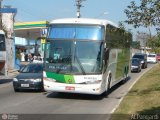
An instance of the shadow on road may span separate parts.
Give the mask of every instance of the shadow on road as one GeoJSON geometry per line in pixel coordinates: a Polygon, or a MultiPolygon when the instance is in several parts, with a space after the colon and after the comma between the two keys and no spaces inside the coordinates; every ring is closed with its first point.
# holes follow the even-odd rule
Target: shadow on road
{"type": "Polygon", "coordinates": [[[97,95],[91,95],[85,94],[71,93],[61,93],[53,92],[49,94],[48,93],[47,98],[51,98],[66,99],[70,99],[85,100],[99,100],[103,99],[103,96],[99,95],[101,96],[97,95]]]}
{"type": "Polygon", "coordinates": [[[0,79],[0,84],[3,84],[8,83],[12,81],[12,79],[0,79]]]}
{"type": "Polygon", "coordinates": [[[124,80],[113,86],[108,92],[103,94],[102,96],[105,98],[108,98],[109,93],[110,94],[117,89],[130,80],[131,80],[131,77],[130,76],[128,77],[124,80]]]}

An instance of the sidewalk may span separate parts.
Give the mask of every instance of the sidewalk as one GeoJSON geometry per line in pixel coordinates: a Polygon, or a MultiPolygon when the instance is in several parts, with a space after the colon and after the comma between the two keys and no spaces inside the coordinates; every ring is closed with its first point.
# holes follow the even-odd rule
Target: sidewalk
{"type": "MultiPolygon", "coordinates": [[[[0,75],[0,80],[7,79],[11,79],[18,75],[20,73],[15,69],[9,69],[8,71],[8,75],[6,75],[8,76],[0,75]]],[[[23,62],[19,63],[22,65],[26,65],[30,62],[23,62]]]]}
{"type": "Polygon", "coordinates": [[[8,71],[8,75],[4,76],[6,75],[0,75],[0,80],[9,79],[11,79],[18,75],[19,73],[16,69],[12,69],[8,71]]]}

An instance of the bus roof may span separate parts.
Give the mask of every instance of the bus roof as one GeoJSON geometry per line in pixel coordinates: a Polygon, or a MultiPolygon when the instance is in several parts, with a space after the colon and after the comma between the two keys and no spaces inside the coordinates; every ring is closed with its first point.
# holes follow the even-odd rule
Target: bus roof
{"type": "Polygon", "coordinates": [[[5,34],[3,30],[0,30],[0,34],[4,34],[3,35],[5,34]]]}
{"type": "Polygon", "coordinates": [[[85,18],[65,18],[61,19],[56,19],[51,21],[50,24],[86,24],[101,25],[105,25],[109,24],[114,26],[117,27],[119,27],[117,25],[112,22],[108,20],[100,19],[85,18]]]}

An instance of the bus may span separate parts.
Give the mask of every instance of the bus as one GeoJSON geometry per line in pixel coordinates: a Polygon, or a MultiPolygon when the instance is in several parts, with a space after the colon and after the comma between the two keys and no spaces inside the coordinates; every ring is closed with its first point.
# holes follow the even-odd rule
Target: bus
{"type": "Polygon", "coordinates": [[[45,91],[50,92],[78,93],[100,95],[106,92],[113,86],[119,82],[126,79],[128,77],[130,69],[130,46],[132,39],[132,34],[120,28],[115,24],[111,21],[98,19],[80,18],[65,18],[63,19],[59,19],[51,21],[48,27],[48,34],[46,40],[44,61],[43,82],[45,91]]]}
{"type": "Polygon", "coordinates": [[[6,49],[5,38],[5,34],[3,30],[0,30],[0,75],[5,75],[5,70],[6,56],[6,49]]]}

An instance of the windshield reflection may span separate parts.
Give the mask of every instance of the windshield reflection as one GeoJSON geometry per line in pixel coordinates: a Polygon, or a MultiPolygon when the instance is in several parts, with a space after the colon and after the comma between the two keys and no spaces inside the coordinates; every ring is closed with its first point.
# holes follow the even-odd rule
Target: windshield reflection
{"type": "Polygon", "coordinates": [[[47,44],[46,57],[46,63],[45,67],[46,71],[54,72],[58,73],[75,74],[89,74],[100,73],[102,70],[102,48],[102,42],[84,41],[77,41],[75,42],[74,40],[70,41],[58,40],[49,40],[51,41],[47,44]]]}
{"type": "Polygon", "coordinates": [[[25,66],[24,67],[20,72],[23,73],[42,73],[43,71],[43,65],[41,64],[29,64],[25,66]]]}

